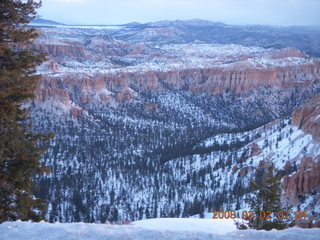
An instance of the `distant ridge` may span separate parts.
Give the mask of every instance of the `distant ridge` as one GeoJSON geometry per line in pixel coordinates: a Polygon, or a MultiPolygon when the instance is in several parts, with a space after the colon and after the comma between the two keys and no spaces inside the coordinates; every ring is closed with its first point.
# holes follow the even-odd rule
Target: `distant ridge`
{"type": "Polygon", "coordinates": [[[73,25],[65,24],[47,19],[39,18],[35,18],[37,19],[32,20],[30,24],[30,25],[41,26],[59,25],[64,26],[120,26],[118,25],[127,26],[135,26],[148,25],[154,27],[177,27],[186,25],[195,26],[212,26],[217,25],[225,26],[227,25],[221,22],[213,22],[208,20],[196,19],[184,20],[180,20],[170,21],[166,20],[154,22],[144,23],[137,22],[133,22],[122,24],[79,24],[73,25]]]}
{"type": "Polygon", "coordinates": [[[46,19],[38,18],[35,19],[30,22],[30,25],[38,25],[36,26],[41,25],[45,26],[56,25],[65,25],[65,24],[50,20],[46,19]]]}
{"type": "Polygon", "coordinates": [[[207,20],[197,19],[191,19],[189,20],[180,20],[170,21],[166,20],[162,21],[152,22],[146,24],[154,27],[173,27],[192,26],[225,26],[227,25],[221,22],[215,22],[207,20]]]}
{"type": "Polygon", "coordinates": [[[164,20],[152,22],[133,22],[118,24],[66,24],[47,19],[37,18],[31,21],[30,25],[39,26],[53,26],[51,25],[60,26],[123,26],[140,27],[144,26],[155,27],[182,27],[186,26],[201,27],[231,27],[229,26],[238,27],[247,27],[270,28],[284,28],[294,30],[301,30],[320,31],[320,25],[300,26],[281,26],[269,25],[253,24],[238,25],[226,24],[222,22],[195,18],[186,20],[164,20]]]}

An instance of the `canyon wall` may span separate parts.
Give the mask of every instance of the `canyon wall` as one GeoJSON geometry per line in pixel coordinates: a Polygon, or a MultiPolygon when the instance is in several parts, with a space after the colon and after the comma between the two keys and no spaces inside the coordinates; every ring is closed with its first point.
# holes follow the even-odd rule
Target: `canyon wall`
{"type": "MultiPolygon", "coordinates": [[[[267,68],[246,68],[242,67],[222,68],[196,69],[178,69],[166,72],[156,71],[128,72],[121,72],[117,74],[104,74],[100,73],[93,75],[72,73],[55,75],[49,75],[43,76],[36,93],[37,101],[43,101],[54,95],[67,101],[68,95],[77,96],[70,100],[85,104],[93,99],[97,100],[106,101],[113,97],[119,100],[130,100],[134,97],[131,90],[138,92],[161,90],[187,90],[196,93],[218,94],[229,91],[234,91],[238,93],[248,91],[263,85],[267,85],[282,88],[288,88],[297,86],[303,88],[311,84],[316,84],[320,82],[320,61],[313,64],[304,64],[297,66],[287,66],[283,67],[279,66],[267,68]],[[98,98],[92,96],[98,95],[98,98]]],[[[58,67],[52,62],[50,71],[54,73],[58,67]]],[[[313,127],[309,123],[308,128],[313,127]]]]}

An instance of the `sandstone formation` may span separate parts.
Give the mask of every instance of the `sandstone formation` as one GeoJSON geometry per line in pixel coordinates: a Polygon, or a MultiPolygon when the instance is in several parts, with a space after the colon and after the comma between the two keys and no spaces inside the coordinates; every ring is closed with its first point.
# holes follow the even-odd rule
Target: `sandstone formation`
{"type": "Polygon", "coordinates": [[[285,195],[289,200],[291,202],[297,202],[298,198],[305,194],[310,193],[314,190],[320,190],[320,157],[319,155],[314,158],[310,157],[303,158],[299,167],[296,173],[291,176],[284,176],[284,187],[285,195]]]}
{"type": "Polygon", "coordinates": [[[68,92],[60,89],[58,88],[43,88],[39,89],[39,87],[35,92],[35,101],[38,102],[43,102],[51,99],[55,101],[58,101],[67,106],[70,106],[71,102],[70,97],[68,92]]]}
{"type": "Polygon", "coordinates": [[[306,104],[305,104],[296,110],[292,113],[292,122],[293,124],[298,126],[303,130],[308,133],[312,135],[314,140],[320,141],[320,95],[316,95],[311,101],[306,104]]]}
{"type": "Polygon", "coordinates": [[[244,167],[240,169],[238,176],[242,178],[246,176],[248,172],[248,167],[244,167]]]}
{"type": "Polygon", "coordinates": [[[254,157],[259,155],[263,152],[262,151],[259,146],[259,145],[255,143],[253,144],[252,145],[251,149],[251,153],[250,157],[254,157]]]}
{"type": "Polygon", "coordinates": [[[58,65],[55,61],[51,61],[49,64],[49,70],[53,71],[54,72],[58,71],[59,69],[58,65]]]}
{"type": "MultiPolygon", "coordinates": [[[[141,72],[126,72],[115,74],[100,74],[93,76],[89,76],[85,74],[76,74],[70,73],[56,77],[44,76],[39,86],[38,92],[44,91],[40,99],[45,100],[47,94],[62,94],[62,98],[66,97],[68,92],[73,91],[81,99],[81,103],[85,104],[89,102],[89,96],[96,93],[101,90],[105,90],[112,93],[116,94],[118,100],[129,100],[133,97],[128,89],[130,88],[138,92],[160,90],[166,89],[173,90],[188,90],[194,93],[206,92],[209,94],[218,94],[227,91],[244,92],[263,85],[275,86],[284,88],[296,86],[304,87],[308,84],[320,83],[320,62],[316,64],[309,64],[291,67],[275,67],[264,69],[251,68],[245,69],[230,68],[230,69],[217,68],[205,69],[187,69],[164,72],[151,71],[141,72]]],[[[309,132],[316,128],[319,119],[308,123],[304,123],[302,128],[309,132]]],[[[306,106],[304,111],[300,115],[303,116],[310,112],[308,119],[310,120],[314,119],[310,109],[306,106]]],[[[111,97],[101,92],[100,97],[101,101],[106,101],[111,97]]],[[[299,110],[294,113],[294,124],[299,121],[299,110]]],[[[53,70],[57,69],[56,64],[52,64],[53,70]]],[[[319,133],[314,137],[319,138],[319,133]]]]}
{"type": "Polygon", "coordinates": [[[263,56],[268,58],[275,59],[281,59],[291,57],[305,58],[307,56],[304,53],[299,50],[295,48],[283,48],[285,49],[280,49],[269,52],[265,54],[263,54],[263,56]]]}
{"type": "Polygon", "coordinates": [[[54,57],[72,57],[80,59],[85,59],[88,55],[87,51],[86,51],[85,47],[79,45],[59,44],[35,44],[34,47],[36,49],[46,53],[54,57]]]}

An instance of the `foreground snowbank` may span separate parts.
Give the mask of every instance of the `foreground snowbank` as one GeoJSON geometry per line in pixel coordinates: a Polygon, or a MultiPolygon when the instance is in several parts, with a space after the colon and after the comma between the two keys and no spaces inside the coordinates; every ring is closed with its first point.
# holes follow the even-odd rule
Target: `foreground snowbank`
{"type": "Polygon", "coordinates": [[[51,224],[43,222],[37,223],[23,222],[19,221],[15,222],[7,222],[0,225],[0,239],[9,240],[18,240],[22,239],[35,240],[104,240],[120,240],[124,239],[129,240],[148,240],[169,239],[167,240],[203,239],[207,240],[211,239],[220,240],[243,239],[248,240],[269,240],[273,239],[308,240],[319,240],[320,233],[320,229],[305,229],[293,228],[281,231],[272,231],[236,230],[232,222],[228,220],[194,219],[179,219],[170,218],[166,219],[153,219],[138,221],[128,225],[116,225],[96,224],[76,223],[60,224],[62,223],[51,224]]]}
{"type": "Polygon", "coordinates": [[[151,219],[138,221],[133,223],[135,227],[136,226],[150,230],[160,230],[183,231],[191,231],[198,232],[213,233],[221,235],[230,232],[237,230],[235,225],[232,220],[223,219],[221,220],[206,219],[176,218],[160,218],[158,219],[151,219]]]}

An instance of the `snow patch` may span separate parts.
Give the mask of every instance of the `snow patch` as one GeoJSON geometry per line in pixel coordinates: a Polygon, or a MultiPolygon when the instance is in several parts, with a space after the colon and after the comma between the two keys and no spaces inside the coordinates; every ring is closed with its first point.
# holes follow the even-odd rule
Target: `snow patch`
{"type": "Polygon", "coordinates": [[[219,220],[216,221],[204,219],[173,219],[153,219],[140,221],[127,225],[87,224],[89,223],[70,223],[62,224],[60,223],[52,224],[44,222],[36,223],[16,221],[17,222],[6,222],[0,225],[0,238],[14,240],[26,239],[31,240],[58,240],[62,239],[71,240],[120,240],[124,239],[129,240],[179,240],[195,239],[204,240],[212,239],[219,240],[243,239],[245,240],[258,240],[283,239],[298,240],[302,239],[307,240],[317,240],[320,233],[320,229],[307,229],[293,228],[280,231],[276,230],[269,231],[245,230],[236,230],[234,225],[232,225],[231,221],[219,220]]]}

